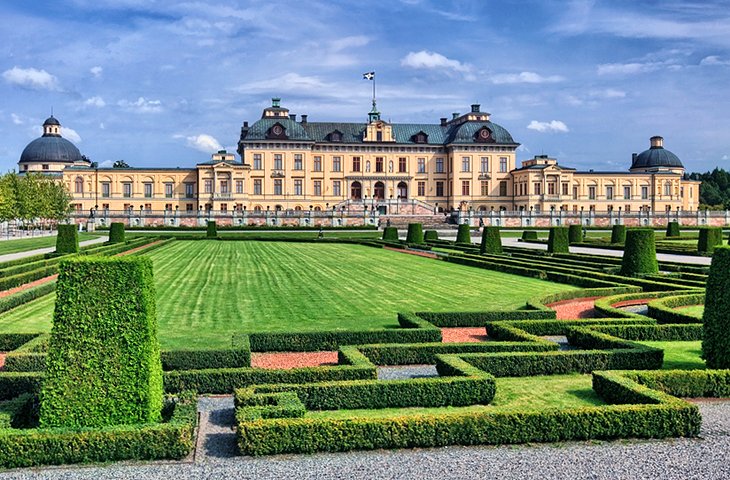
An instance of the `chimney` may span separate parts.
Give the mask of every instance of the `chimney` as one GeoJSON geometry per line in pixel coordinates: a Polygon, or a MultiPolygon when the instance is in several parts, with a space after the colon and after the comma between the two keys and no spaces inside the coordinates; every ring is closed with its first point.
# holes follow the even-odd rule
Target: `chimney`
{"type": "Polygon", "coordinates": [[[291,120],[293,121],[296,122],[296,116],[298,115],[294,114],[289,114],[290,121],[291,120]]]}
{"type": "Polygon", "coordinates": [[[654,136],[650,138],[650,144],[651,148],[663,148],[663,137],[659,136],[654,136]]]}
{"type": "Polygon", "coordinates": [[[480,111],[480,104],[472,104],[471,107],[471,112],[474,113],[479,113],[480,111]]]}
{"type": "Polygon", "coordinates": [[[632,164],[635,163],[636,159],[638,155],[637,153],[632,153],[632,164]]]}
{"type": "Polygon", "coordinates": [[[452,120],[453,120],[457,119],[460,115],[460,113],[459,112],[456,112],[452,113],[452,120]]]}
{"type": "Polygon", "coordinates": [[[302,114],[301,117],[301,124],[305,125],[306,124],[307,124],[308,115],[306,114],[302,114]]]}
{"type": "Polygon", "coordinates": [[[440,120],[440,124],[441,126],[445,126],[447,123],[447,118],[445,117],[441,117],[440,120]]]}
{"type": "Polygon", "coordinates": [[[246,130],[249,126],[248,121],[244,121],[243,124],[243,128],[246,128],[246,130]]]}

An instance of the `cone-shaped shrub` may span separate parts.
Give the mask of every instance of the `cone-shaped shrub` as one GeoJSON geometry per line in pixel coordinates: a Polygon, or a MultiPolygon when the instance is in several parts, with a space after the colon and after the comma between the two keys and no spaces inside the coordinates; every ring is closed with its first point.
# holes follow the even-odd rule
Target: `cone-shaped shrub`
{"type": "Polygon", "coordinates": [[[385,227],[383,232],[383,236],[382,239],[386,241],[392,241],[396,242],[399,240],[397,228],[392,226],[390,227],[385,227]]]}
{"type": "Polygon", "coordinates": [[[536,231],[528,230],[524,231],[523,232],[521,238],[523,240],[536,240],[538,239],[538,235],[536,231]]]}
{"type": "Polygon", "coordinates": [[[466,243],[471,244],[470,226],[467,224],[460,224],[458,227],[457,235],[456,239],[456,243],[466,243]]]}
{"type": "Polygon", "coordinates": [[[548,240],[548,253],[569,253],[569,231],[568,227],[551,227],[550,230],[548,240]]]}
{"type": "Polygon", "coordinates": [[[123,243],[125,240],[125,231],[124,224],[120,222],[114,222],[110,224],[109,239],[109,243],[123,243]]]}
{"type": "Polygon", "coordinates": [[[482,237],[480,247],[480,254],[501,254],[503,253],[501,241],[500,231],[499,227],[488,226],[483,228],[482,237]]]}
{"type": "Polygon", "coordinates": [[[656,257],[655,234],[653,229],[645,228],[633,228],[627,230],[621,272],[622,275],[632,276],[640,274],[652,274],[658,272],[658,263],[656,257]]]}
{"type": "Polygon", "coordinates": [[[155,309],[155,296],[151,259],[143,257],[123,257],[111,258],[88,257],[61,261],[57,286],[57,296],[51,338],[49,343],[45,374],[40,396],[40,423],[42,427],[80,428],[155,422],[160,419],[163,392],[161,360],[157,338],[157,325],[155,309]]]}
{"type": "Polygon", "coordinates": [[[615,243],[621,244],[625,243],[626,237],[626,232],[627,230],[625,225],[613,225],[612,230],[611,239],[611,243],[617,244],[615,243]]]}
{"type": "Polygon", "coordinates": [[[408,230],[407,234],[406,243],[413,244],[419,244],[423,243],[423,232],[421,223],[410,223],[408,226],[408,230]]]}
{"type": "Polygon", "coordinates": [[[60,224],[58,227],[58,232],[56,242],[56,253],[63,254],[79,253],[79,245],[77,227],[75,224],[68,225],[64,224],[60,224]]]}
{"type": "Polygon", "coordinates": [[[435,241],[439,239],[438,236],[438,232],[435,230],[426,230],[424,233],[424,239],[426,242],[431,241],[435,241]]]}
{"type": "Polygon", "coordinates": [[[583,237],[582,226],[577,224],[569,224],[569,230],[568,234],[569,238],[569,243],[571,244],[575,243],[579,243],[583,241],[583,237]]]}
{"type": "Polygon", "coordinates": [[[716,246],[722,245],[723,241],[722,236],[722,227],[704,227],[699,229],[698,252],[703,253],[713,253],[716,246]]]}
{"type": "Polygon", "coordinates": [[[706,286],[706,294],[703,318],[703,329],[702,356],[706,363],[707,368],[714,369],[730,369],[730,297],[728,293],[730,289],[730,247],[718,247],[714,252],[706,286]]]}
{"type": "Polygon", "coordinates": [[[680,236],[680,232],[679,223],[675,221],[674,221],[667,223],[666,237],[678,237],[680,236]]]}
{"type": "Polygon", "coordinates": [[[209,238],[216,238],[217,236],[217,225],[215,221],[208,221],[207,224],[207,228],[206,237],[209,238]]]}

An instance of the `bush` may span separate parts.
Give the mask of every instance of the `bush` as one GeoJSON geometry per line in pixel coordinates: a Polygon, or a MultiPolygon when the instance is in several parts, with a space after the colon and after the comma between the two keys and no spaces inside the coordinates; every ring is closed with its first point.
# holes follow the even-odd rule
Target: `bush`
{"type": "Polygon", "coordinates": [[[583,240],[583,232],[582,225],[578,224],[570,224],[568,234],[570,244],[577,243],[581,243],[583,240]]]}
{"type": "Polygon", "coordinates": [[[206,238],[217,238],[217,225],[215,221],[208,221],[207,223],[206,238]]]}
{"type": "Polygon", "coordinates": [[[386,227],[384,228],[383,233],[382,240],[387,241],[399,242],[398,241],[399,239],[397,227],[390,227],[386,227]]]}
{"type": "Polygon", "coordinates": [[[109,235],[109,243],[123,243],[125,240],[125,227],[124,223],[118,222],[114,222],[110,224],[109,235]]]}
{"type": "Polygon", "coordinates": [[[471,244],[471,240],[470,227],[468,224],[459,224],[458,226],[457,235],[455,243],[471,244]]]}
{"type": "Polygon", "coordinates": [[[702,344],[702,355],[708,368],[715,369],[726,369],[730,367],[730,298],[730,247],[724,246],[716,249],[713,256],[707,283],[704,313],[703,317],[704,329],[704,336],[702,344]]]}
{"type": "Polygon", "coordinates": [[[680,235],[680,226],[678,222],[676,221],[672,221],[667,224],[666,235],[666,237],[679,237],[680,235]]]}
{"type": "Polygon", "coordinates": [[[698,252],[710,254],[714,252],[716,246],[719,246],[723,244],[722,231],[722,227],[703,227],[699,229],[699,236],[697,248],[698,252]]]}
{"type": "Polygon", "coordinates": [[[648,310],[647,315],[652,318],[656,319],[658,323],[669,324],[701,323],[702,320],[693,316],[684,314],[681,310],[676,310],[679,307],[704,304],[705,298],[705,292],[695,293],[695,294],[664,297],[648,302],[648,310]]]}
{"type": "Polygon", "coordinates": [[[660,370],[658,371],[648,371],[622,372],[623,375],[646,386],[678,397],[687,398],[709,397],[714,398],[725,398],[730,397],[730,370],[660,370]]]}
{"type": "Polygon", "coordinates": [[[438,241],[438,232],[435,230],[426,230],[424,233],[424,240],[427,242],[438,241]]]}
{"type": "Polygon", "coordinates": [[[54,323],[48,351],[46,375],[41,394],[40,424],[44,427],[63,427],[72,428],[155,422],[159,420],[162,406],[162,372],[157,334],[154,284],[152,276],[152,261],[145,257],[91,258],[62,261],[60,268],[54,323]]]}
{"type": "Polygon", "coordinates": [[[56,242],[56,254],[64,254],[79,253],[79,245],[77,228],[75,224],[67,225],[63,224],[59,224],[56,242]]]}
{"type": "Polygon", "coordinates": [[[621,270],[621,275],[634,276],[644,274],[654,274],[658,273],[658,264],[656,256],[655,237],[654,229],[642,228],[633,228],[626,231],[626,239],[621,270]]]}
{"type": "Polygon", "coordinates": [[[626,232],[627,230],[625,225],[613,225],[612,229],[611,240],[611,244],[621,244],[625,243],[626,239],[626,232]]]}
{"type": "Polygon", "coordinates": [[[424,240],[422,227],[422,223],[408,223],[408,230],[407,234],[406,243],[413,244],[422,244],[424,240]]]}
{"type": "Polygon", "coordinates": [[[536,231],[532,230],[527,230],[522,232],[521,240],[536,240],[538,239],[538,235],[536,231]]]}
{"type": "Polygon", "coordinates": [[[503,254],[500,231],[499,227],[487,226],[483,228],[480,249],[480,254],[503,254]]]}
{"type": "Polygon", "coordinates": [[[551,227],[550,229],[548,241],[548,247],[547,251],[550,253],[569,253],[569,242],[568,227],[551,227]]]}

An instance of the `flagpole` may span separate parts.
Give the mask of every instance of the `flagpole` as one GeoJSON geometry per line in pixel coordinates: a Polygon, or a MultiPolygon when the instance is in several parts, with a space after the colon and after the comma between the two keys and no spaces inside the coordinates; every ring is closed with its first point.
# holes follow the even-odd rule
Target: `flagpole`
{"type": "Polygon", "coordinates": [[[374,75],[372,80],[373,82],[373,105],[375,105],[376,101],[375,78],[375,76],[374,75]]]}

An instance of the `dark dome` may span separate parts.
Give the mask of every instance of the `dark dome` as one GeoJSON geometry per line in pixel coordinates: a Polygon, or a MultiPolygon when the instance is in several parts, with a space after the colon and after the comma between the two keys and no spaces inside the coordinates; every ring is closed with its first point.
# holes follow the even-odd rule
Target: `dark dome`
{"type": "Polygon", "coordinates": [[[44,136],[34,140],[26,146],[20,157],[19,163],[60,162],[71,163],[82,160],[81,154],[77,147],[67,140],[59,136],[44,136]]]}
{"type": "Polygon", "coordinates": [[[59,126],[61,125],[59,121],[58,121],[52,114],[48,119],[47,118],[43,124],[44,126],[51,125],[59,126]]]}
{"type": "Polygon", "coordinates": [[[675,154],[663,147],[663,139],[660,137],[652,137],[650,149],[644,151],[633,158],[632,162],[631,169],[651,169],[664,167],[665,168],[684,168],[683,164],[675,154]]]}

